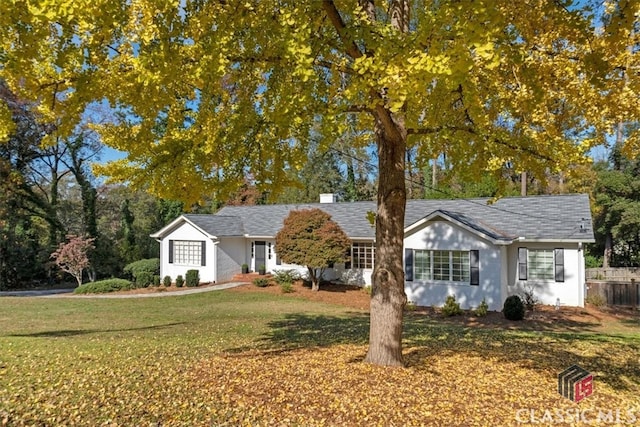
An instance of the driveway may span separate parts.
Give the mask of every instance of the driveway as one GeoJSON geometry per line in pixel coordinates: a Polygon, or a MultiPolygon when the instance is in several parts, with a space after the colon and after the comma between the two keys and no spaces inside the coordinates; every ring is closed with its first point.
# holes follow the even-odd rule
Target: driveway
{"type": "Polygon", "coordinates": [[[32,297],[55,298],[110,298],[114,299],[121,298],[138,298],[161,297],[176,296],[201,293],[227,289],[236,287],[247,284],[247,282],[231,282],[222,284],[209,286],[200,288],[188,288],[183,290],[168,292],[164,292],[137,294],[103,294],[77,295],[72,293],[73,289],[30,290],[26,291],[4,291],[0,292],[0,297],[32,297]]]}

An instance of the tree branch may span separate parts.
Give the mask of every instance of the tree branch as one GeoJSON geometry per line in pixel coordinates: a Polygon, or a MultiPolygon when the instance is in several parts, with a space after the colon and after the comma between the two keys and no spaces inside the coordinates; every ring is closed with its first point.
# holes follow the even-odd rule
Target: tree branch
{"type": "Polygon", "coordinates": [[[465,126],[446,125],[442,126],[439,126],[427,128],[411,128],[407,129],[407,135],[430,135],[445,131],[460,132],[465,132],[480,138],[510,149],[517,152],[523,152],[539,159],[551,162],[554,160],[551,157],[543,154],[531,148],[527,147],[518,146],[498,138],[480,134],[473,127],[465,126]]]}
{"type": "Polygon", "coordinates": [[[346,52],[349,56],[355,59],[362,57],[363,54],[358,47],[355,42],[349,39],[345,32],[346,26],[338,10],[337,9],[333,0],[323,0],[323,8],[337,32],[341,40],[345,46],[346,52]]]}

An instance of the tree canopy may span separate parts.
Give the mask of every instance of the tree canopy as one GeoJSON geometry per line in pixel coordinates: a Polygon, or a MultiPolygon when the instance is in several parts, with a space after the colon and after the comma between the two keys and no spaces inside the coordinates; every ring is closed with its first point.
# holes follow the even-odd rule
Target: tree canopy
{"type": "Polygon", "coordinates": [[[297,211],[291,211],[284,221],[281,229],[276,235],[276,251],[281,260],[287,263],[307,266],[312,285],[312,290],[319,290],[320,280],[326,268],[337,263],[342,263],[346,261],[347,253],[351,246],[351,241],[337,223],[332,220],[330,215],[320,209],[308,209],[297,211]]]}
{"type": "MultiPolygon", "coordinates": [[[[50,0],[27,2],[3,2],[0,6],[0,75],[19,96],[38,103],[38,115],[56,126],[55,136],[71,134],[91,103],[105,103],[120,113],[118,119],[94,126],[106,144],[129,153],[127,158],[97,169],[115,179],[146,188],[159,195],[194,202],[209,194],[229,194],[251,172],[259,192],[274,194],[291,180],[286,171],[300,169],[305,162],[312,129],[322,135],[321,148],[350,129],[360,136],[352,145],[375,144],[379,166],[376,229],[377,248],[373,281],[369,361],[380,364],[401,365],[402,308],[406,301],[403,289],[402,238],[406,197],[405,156],[407,149],[416,148],[415,162],[423,164],[442,155],[465,176],[491,175],[500,178],[505,162],[539,177],[582,163],[589,148],[604,141],[616,122],[637,120],[639,109],[637,34],[638,1],[509,1],[333,0],[311,1],[215,0],[50,0]]],[[[0,103],[0,136],[11,134],[13,128],[4,103],[0,103]]],[[[628,137],[626,151],[639,150],[636,131],[628,137]]]]}

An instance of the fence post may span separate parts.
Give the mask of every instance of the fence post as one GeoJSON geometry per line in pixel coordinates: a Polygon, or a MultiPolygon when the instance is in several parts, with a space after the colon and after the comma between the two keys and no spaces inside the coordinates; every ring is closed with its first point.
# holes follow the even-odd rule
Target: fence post
{"type": "Polygon", "coordinates": [[[635,278],[631,278],[631,287],[633,294],[632,299],[631,297],[632,303],[632,307],[635,312],[637,308],[639,289],[636,283],[636,279],[635,278]]]}

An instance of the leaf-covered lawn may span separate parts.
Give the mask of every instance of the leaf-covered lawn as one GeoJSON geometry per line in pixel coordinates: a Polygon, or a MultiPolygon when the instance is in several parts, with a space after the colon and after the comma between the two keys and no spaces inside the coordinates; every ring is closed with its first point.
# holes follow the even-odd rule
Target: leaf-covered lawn
{"type": "Polygon", "coordinates": [[[366,351],[368,315],[353,309],[267,294],[216,292],[182,297],[123,300],[0,298],[0,425],[197,425],[508,425],[575,421],[575,414],[592,424],[616,425],[616,410],[620,411],[619,421],[640,424],[640,331],[627,325],[614,333],[563,331],[560,327],[535,332],[522,329],[482,328],[442,321],[417,314],[407,315],[405,345],[407,368],[381,368],[360,363],[366,351]],[[557,373],[575,362],[594,374],[594,394],[577,405],[557,394],[557,373]]]}

